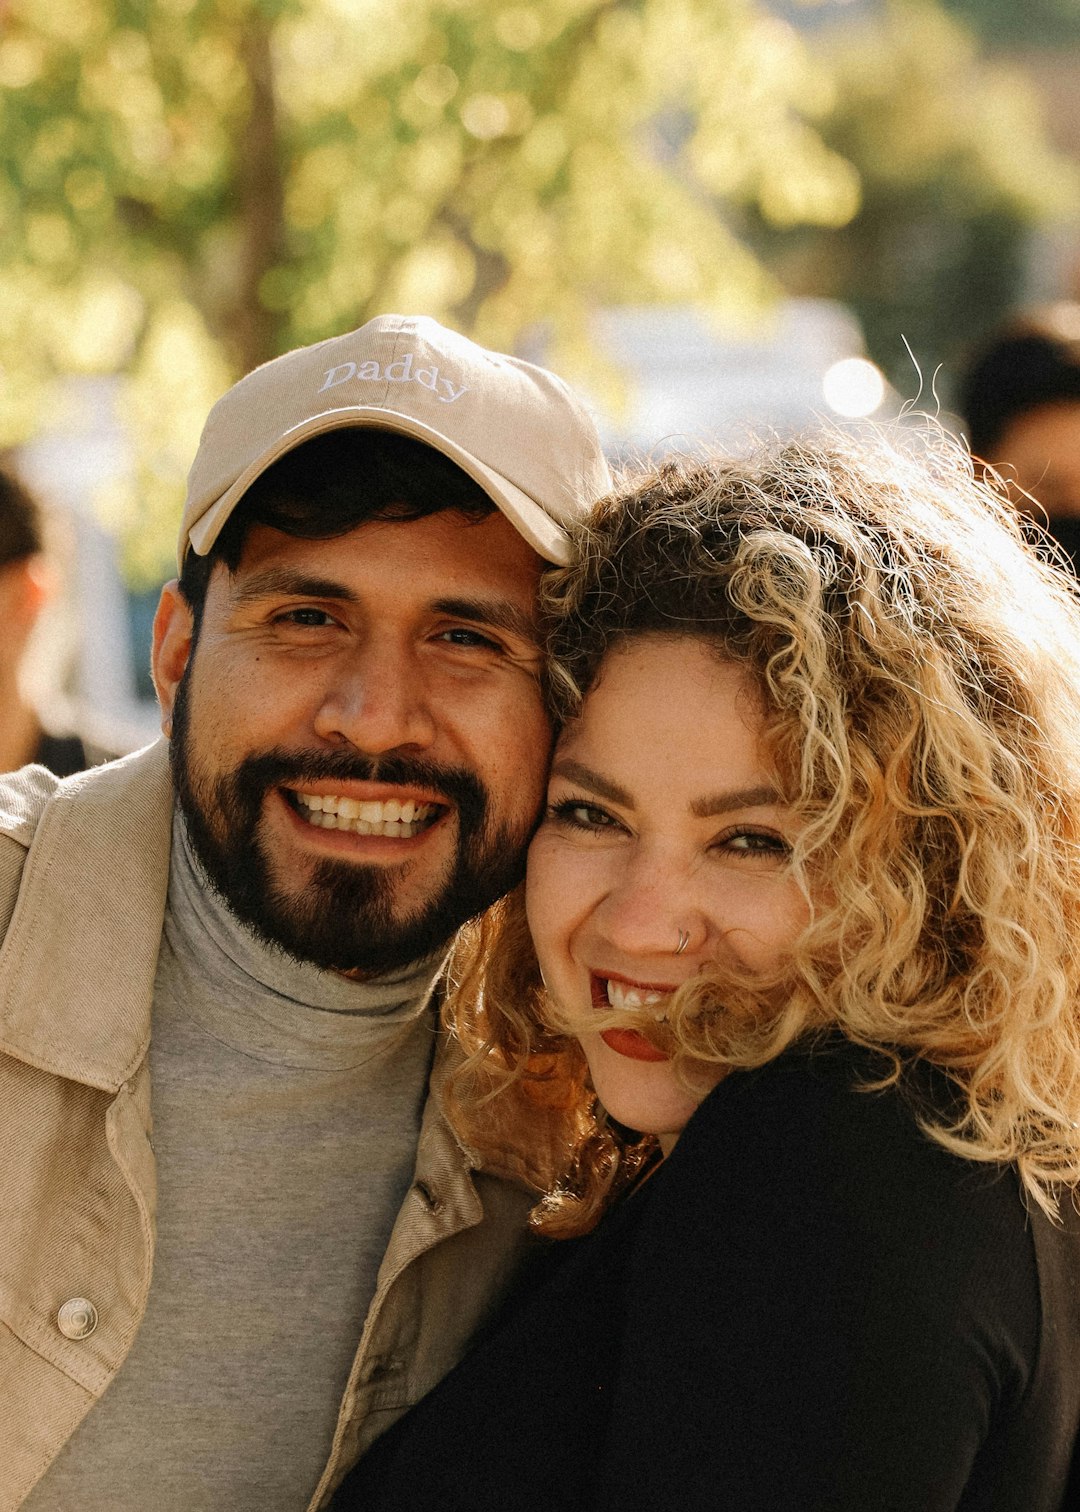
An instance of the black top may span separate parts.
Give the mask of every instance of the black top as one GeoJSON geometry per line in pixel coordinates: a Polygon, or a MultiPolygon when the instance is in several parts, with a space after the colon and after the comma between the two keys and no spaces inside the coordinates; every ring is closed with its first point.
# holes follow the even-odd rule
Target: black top
{"type": "Polygon", "coordinates": [[[723,1081],[695,1113],[668,1161],[587,1238],[554,1245],[500,1319],[442,1384],[381,1438],[340,1488],[334,1512],[533,1512],[581,1508],[593,1512],[718,1512],[1058,1512],[1065,1502],[1069,1460],[1080,1417],[1080,1227],[1066,1197],[1060,1228],[1024,1199],[1014,1171],[953,1157],[919,1131],[917,1109],[948,1094],[943,1082],[923,1069],[900,1089],[857,1091],[882,1064],[843,1043],[831,1042],[723,1081]]]}

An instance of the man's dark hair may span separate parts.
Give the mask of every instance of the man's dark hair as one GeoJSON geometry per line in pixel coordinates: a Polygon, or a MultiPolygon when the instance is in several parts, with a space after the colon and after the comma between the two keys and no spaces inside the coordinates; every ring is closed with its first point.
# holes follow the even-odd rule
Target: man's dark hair
{"type": "Polygon", "coordinates": [[[993,462],[993,452],[1012,421],[1021,414],[1050,403],[1080,403],[1080,340],[1062,334],[1051,319],[1032,315],[1010,322],[977,356],[960,384],[960,409],[966,423],[970,448],[975,456],[993,462]]]}
{"type": "Polygon", "coordinates": [[[232,574],[239,565],[248,532],[254,525],[265,525],[302,539],[333,539],[370,520],[414,521],[450,509],[478,522],[495,511],[494,502],[473,479],[442,453],[412,438],[370,428],[345,427],[304,442],[269,467],[244,494],[210,551],[203,557],[188,549],[178,585],[193,613],[197,636],[210,577],[219,562],[232,574]]]}
{"type": "Polygon", "coordinates": [[[42,551],[44,545],[43,522],[41,508],[31,492],[8,466],[0,462],[0,566],[35,555],[42,551]]]}

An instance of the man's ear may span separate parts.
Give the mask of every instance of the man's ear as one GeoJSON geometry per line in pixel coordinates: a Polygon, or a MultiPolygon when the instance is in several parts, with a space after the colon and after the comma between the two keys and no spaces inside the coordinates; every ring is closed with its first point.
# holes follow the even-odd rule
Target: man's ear
{"type": "Polygon", "coordinates": [[[17,633],[25,635],[32,627],[56,588],[55,574],[48,562],[41,555],[33,555],[7,562],[0,570],[0,580],[3,584],[6,622],[14,622],[17,633]]]}
{"type": "Polygon", "coordinates": [[[171,735],[176,691],[187,667],[191,655],[194,620],[191,608],[180,591],[177,580],[172,580],[163,587],[154,620],[151,665],[152,676],[162,715],[161,728],[167,736],[171,735]]]}
{"type": "Polygon", "coordinates": [[[4,626],[3,663],[10,669],[18,666],[33,628],[54,589],[54,575],[49,564],[39,555],[12,560],[0,567],[0,621],[4,626]]]}

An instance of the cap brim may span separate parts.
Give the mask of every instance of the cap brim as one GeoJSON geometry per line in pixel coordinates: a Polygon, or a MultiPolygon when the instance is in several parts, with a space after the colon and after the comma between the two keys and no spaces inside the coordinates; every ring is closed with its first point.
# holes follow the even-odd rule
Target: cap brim
{"type": "Polygon", "coordinates": [[[260,456],[190,527],[186,539],[180,542],[180,567],[188,545],[199,555],[206,555],[246,490],[275,462],[307,440],[330,431],[354,427],[373,428],[409,436],[442,453],[469,475],[487,494],[534,550],[546,560],[562,566],[568,559],[568,539],[564,530],[535,500],[437,430],[416,419],[374,406],[336,409],[311,418],[283,434],[276,445],[260,456]]]}

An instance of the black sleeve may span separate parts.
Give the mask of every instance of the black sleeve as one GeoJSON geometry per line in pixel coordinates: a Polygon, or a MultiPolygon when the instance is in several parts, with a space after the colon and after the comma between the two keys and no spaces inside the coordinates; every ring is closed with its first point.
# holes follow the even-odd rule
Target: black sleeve
{"type": "MultiPolygon", "coordinates": [[[[695,1512],[950,1512],[970,1506],[965,1489],[990,1430],[1022,1402],[1038,1341],[1038,1284],[1024,1208],[1015,1178],[948,1155],[923,1135],[901,1094],[854,1091],[851,1061],[797,1056],[723,1082],[692,1119],[657,1182],[627,1265],[622,1349],[613,1384],[609,1429],[596,1476],[597,1512],[669,1508],[695,1512]]],[[[1013,1502],[993,1501],[994,1512],[1009,1512],[1013,1502]]]]}

